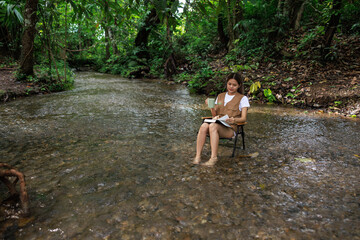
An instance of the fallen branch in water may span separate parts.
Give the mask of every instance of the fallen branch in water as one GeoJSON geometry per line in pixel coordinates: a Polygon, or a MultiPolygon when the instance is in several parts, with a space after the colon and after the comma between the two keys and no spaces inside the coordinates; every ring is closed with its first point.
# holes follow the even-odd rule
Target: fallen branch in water
{"type": "Polygon", "coordinates": [[[241,155],[237,157],[241,158],[255,158],[260,154],[257,152],[254,153],[246,155],[241,155]]]}
{"type": "Polygon", "coordinates": [[[2,181],[8,188],[11,196],[18,195],[20,196],[21,205],[24,215],[28,215],[29,213],[29,202],[28,195],[26,189],[25,178],[24,174],[23,174],[15,169],[9,165],[5,163],[0,163],[0,168],[4,168],[5,169],[0,169],[0,181],[2,181]],[[19,180],[20,180],[20,194],[16,189],[16,185],[19,180]],[[12,178],[10,177],[14,177],[16,178],[13,182],[8,178],[12,178]]]}

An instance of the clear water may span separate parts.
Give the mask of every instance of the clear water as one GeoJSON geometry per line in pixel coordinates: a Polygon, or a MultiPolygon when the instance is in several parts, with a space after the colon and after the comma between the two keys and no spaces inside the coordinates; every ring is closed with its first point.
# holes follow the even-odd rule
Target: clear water
{"type": "MultiPolygon", "coordinates": [[[[86,72],[77,74],[75,90],[48,95],[29,97],[0,105],[0,162],[10,163],[26,175],[28,193],[30,197],[31,217],[24,219],[0,213],[0,232],[4,238],[27,239],[296,239],[360,239],[360,183],[359,179],[360,161],[360,121],[324,117],[289,108],[253,104],[249,111],[248,122],[246,126],[246,150],[240,150],[235,158],[230,158],[232,151],[231,144],[222,143],[219,149],[219,163],[213,168],[191,165],[195,153],[196,135],[201,122],[201,116],[209,116],[209,112],[204,104],[204,96],[190,95],[185,87],[177,85],[168,85],[158,80],[131,80],[104,74],[86,72]],[[241,156],[258,152],[258,157],[251,158],[241,156]]],[[[7,197],[5,185],[0,185],[0,201],[7,197]]],[[[210,156],[209,147],[207,143],[204,152],[204,161],[210,156]]]]}

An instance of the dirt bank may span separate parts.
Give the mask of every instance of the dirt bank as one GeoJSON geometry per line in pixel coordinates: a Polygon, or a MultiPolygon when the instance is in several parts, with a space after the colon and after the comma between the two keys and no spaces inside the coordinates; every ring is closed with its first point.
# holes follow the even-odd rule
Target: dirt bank
{"type": "Polygon", "coordinates": [[[20,82],[15,80],[15,69],[13,68],[0,68],[0,102],[5,102],[16,99],[17,98],[31,95],[40,93],[40,87],[36,85],[33,83],[28,83],[20,82]]]}
{"type": "MultiPolygon", "coordinates": [[[[288,104],[296,107],[310,109],[315,109],[321,112],[338,114],[342,116],[360,118],[360,38],[354,37],[337,36],[340,43],[334,53],[337,57],[331,61],[314,60],[318,54],[319,49],[308,49],[310,53],[298,60],[296,56],[298,54],[296,41],[284,47],[277,57],[273,59],[262,60],[256,67],[242,72],[247,82],[245,90],[252,101],[269,102],[263,91],[265,89],[270,89],[273,95],[276,99],[274,104],[288,104]],[[261,82],[261,89],[253,93],[249,93],[249,86],[255,82],[261,82]]],[[[211,63],[212,70],[215,72],[227,67],[222,59],[218,59],[211,63]]]]}
{"type": "MultiPolygon", "coordinates": [[[[252,82],[260,81],[262,85],[262,89],[270,89],[276,98],[278,103],[283,104],[290,104],[300,108],[317,109],[324,112],[330,112],[349,117],[360,117],[360,66],[356,68],[357,65],[351,65],[351,68],[344,64],[327,64],[323,66],[312,63],[307,63],[303,61],[299,62],[294,61],[290,64],[283,62],[263,64],[259,69],[249,72],[247,76],[252,82]]],[[[255,95],[254,100],[262,102],[268,101],[261,90],[255,95]]]]}

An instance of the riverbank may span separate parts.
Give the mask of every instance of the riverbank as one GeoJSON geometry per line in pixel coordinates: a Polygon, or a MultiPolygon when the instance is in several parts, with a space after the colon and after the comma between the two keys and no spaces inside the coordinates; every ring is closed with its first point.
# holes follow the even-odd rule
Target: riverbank
{"type": "Polygon", "coordinates": [[[36,94],[42,93],[40,86],[34,83],[28,82],[22,82],[16,81],[15,76],[15,68],[0,68],[0,102],[6,102],[17,99],[18,98],[36,94]]]}
{"type": "MultiPolygon", "coordinates": [[[[269,102],[269,97],[264,96],[264,89],[270,89],[272,94],[275,98],[270,99],[276,104],[280,104],[293,105],[294,107],[326,113],[355,118],[360,118],[360,39],[357,37],[337,36],[340,43],[332,54],[337,57],[330,61],[322,61],[319,59],[315,60],[317,55],[318,47],[311,48],[304,57],[296,57],[298,53],[296,41],[287,45],[275,56],[254,64],[257,67],[252,67],[242,72],[245,78],[245,91],[252,101],[263,103],[269,102]],[[250,84],[258,81],[262,88],[250,94],[250,84]]],[[[224,62],[224,57],[220,57],[210,64],[213,72],[217,72],[228,67],[224,62]]],[[[207,93],[212,92],[212,86],[208,86],[207,93]]],[[[246,58],[242,60],[246,63],[246,58]]]]}
{"type": "Polygon", "coordinates": [[[0,103],[18,99],[16,98],[24,97],[36,94],[45,94],[73,89],[74,77],[73,79],[74,72],[66,65],[65,67],[63,62],[57,60],[56,67],[52,68],[44,64],[38,64],[34,66],[34,70],[35,76],[21,76],[21,81],[18,81],[19,76],[16,76],[19,63],[11,57],[0,55],[0,103]],[[61,71],[57,70],[61,69],[61,71]]]}
{"type": "MultiPolygon", "coordinates": [[[[324,66],[317,65],[311,62],[297,61],[288,62],[280,61],[259,64],[258,68],[246,71],[245,76],[252,81],[261,81],[262,89],[271,89],[277,100],[276,104],[284,104],[309,110],[315,110],[321,113],[333,114],[345,117],[360,118],[360,68],[355,68],[353,64],[328,64],[324,66]]],[[[40,86],[35,83],[29,82],[20,82],[15,80],[15,67],[4,67],[0,69],[0,102],[7,102],[22,97],[38,94],[46,94],[47,92],[42,90],[40,86]]],[[[252,102],[266,103],[267,101],[261,90],[256,95],[248,94],[252,102]]],[[[213,69],[222,67],[222,63],[213,63],[213,69]]]]}
{"type": "MultiPolygon", "coordinates": [[[[285,104],[304,109],[310,109],[325,113],[341,115],[347,117],[360,118],[360,66],[355,62],[352,64],[335,64],[329,63],[325,65],[316,64],[310,61],[292,61],[291,64],[283,61],[279,61],[261,65],[258,69],[249,71],[246,76],[253,81],[261,81],[262,89],[270,89],[275,97],[278,104],[285,104]]],[[[256,95],[253,96],[253,100],[264,103],[268,101],[263,91],[259,91],[256,95]]]]}

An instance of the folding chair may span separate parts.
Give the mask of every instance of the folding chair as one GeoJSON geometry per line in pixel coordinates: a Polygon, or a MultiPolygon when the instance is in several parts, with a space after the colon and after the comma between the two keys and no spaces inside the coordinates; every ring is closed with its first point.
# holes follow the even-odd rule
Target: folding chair
{"type": "MultiPolygon", "coordinates": [[[[245,138],[244,125],[248,124],[246,123],[248,122],[245,122],[241,123],[237,123],[237,129],[233,138],[219,138],[222,139],[226,139],[232,141],[234,141],[232,157],[231,155],[232,158],[233,156],[234,158],[237,147],[237,143],[238,137],[240,134],[242,138],[242,142],[243,150],[245,150],[245,138]]],[[[205,119],[210,119],[213,117],[202,117],[203,121],[205,119]]]]}

